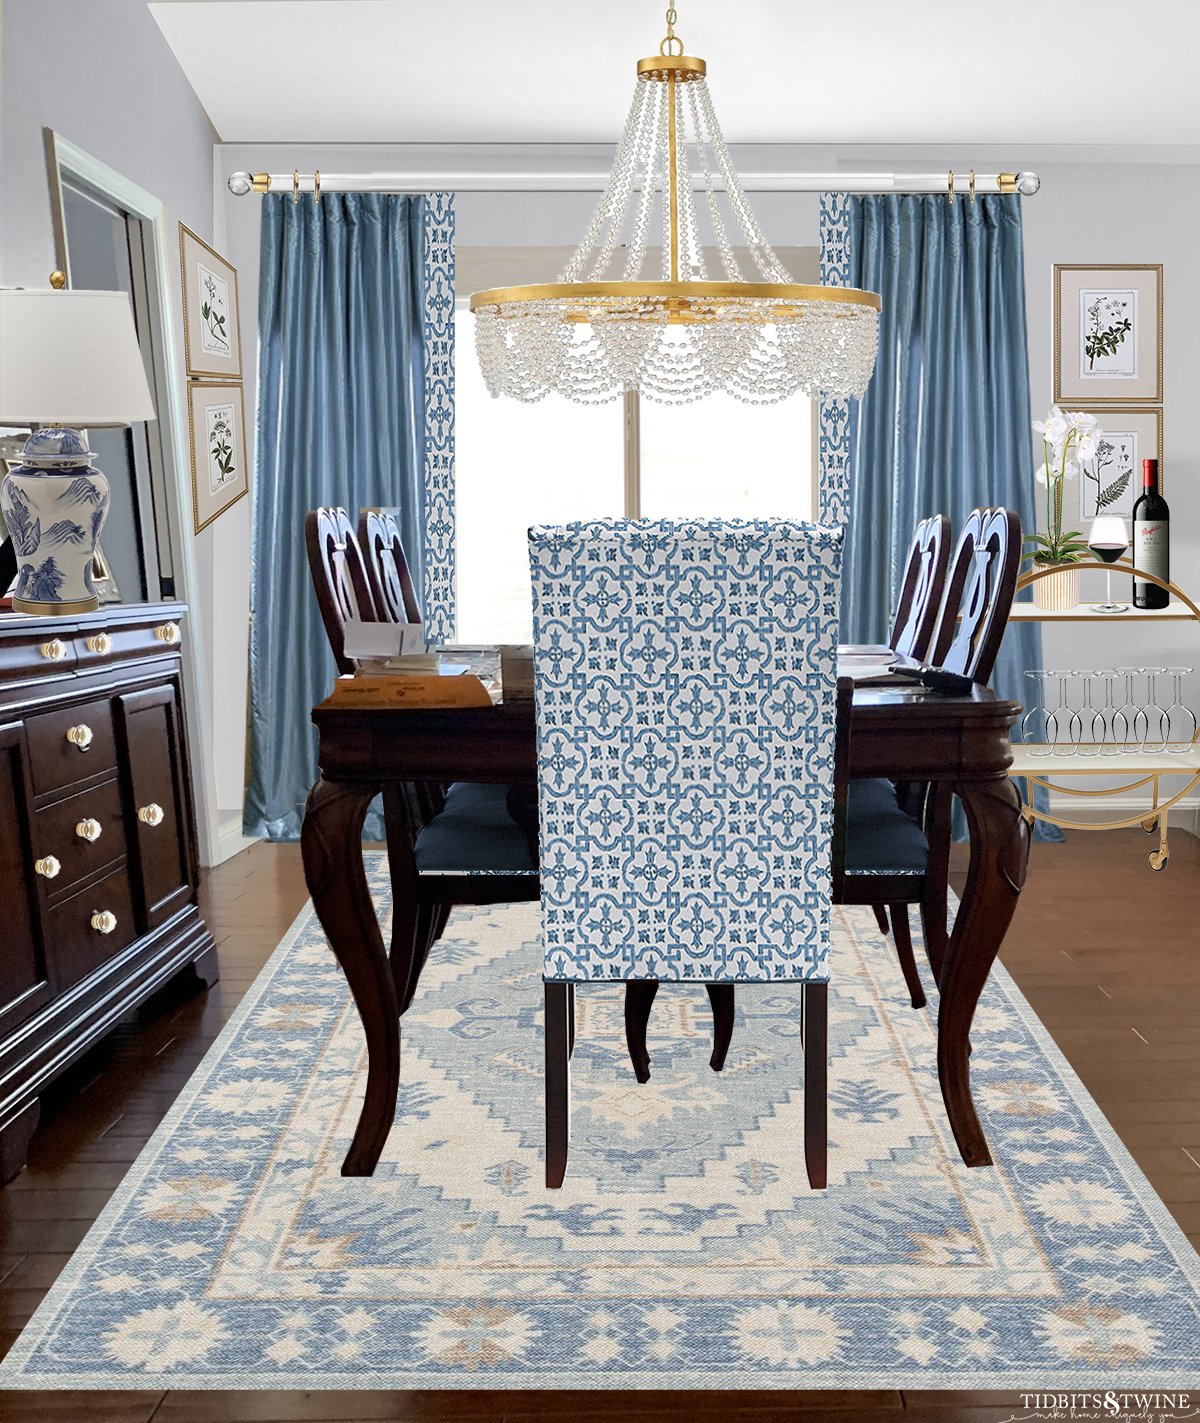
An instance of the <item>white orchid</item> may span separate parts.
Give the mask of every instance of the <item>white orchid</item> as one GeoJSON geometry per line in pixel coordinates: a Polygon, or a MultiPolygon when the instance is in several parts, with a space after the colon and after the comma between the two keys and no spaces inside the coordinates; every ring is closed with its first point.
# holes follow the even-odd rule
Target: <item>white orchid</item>
{"type": "Polygon", "coordinates": [[[1033,421],[1033,430],[1042,436],[1045,443],[1059,449],[1066,440],[1070,426],[1068,418],[1059,407],[1053,406],[1044,421],[1033,421]]]}
{"type": "Polygon", "coordinates": [[[1063,487],[1067,478],[1079,478],[1081,462],[1089,462],[1096,457],[1101,433],[1096,417],[1084,412],[1065,412],[1053,405],[1044,421],[1033,421],[1033,430],[1043,438],[1044,461],[1034,474],[1037,482],[1046,489],[1046,532],[1030,535],[1028,541],[1033,544],[1032,557],[1039,563],[1049,564],[1077,562],[1088,549],[1078,531],[1063,532],[1063,487]]]}

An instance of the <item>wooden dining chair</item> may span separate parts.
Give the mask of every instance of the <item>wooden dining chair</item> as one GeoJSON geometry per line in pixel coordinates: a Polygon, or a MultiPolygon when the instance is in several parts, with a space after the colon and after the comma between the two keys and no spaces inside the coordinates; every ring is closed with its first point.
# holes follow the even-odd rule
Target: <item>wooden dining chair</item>
{"type": "MultiPolygon", "coordinates": [[[[951,554],[951,522],[945,515],[938,514],[923,519],[914,527],[888,645],[899,654],[925,663],[929,660],[951,554]]],[[[893,935],[900,966],[915,1009],[925,1006],[925,998],[915,960],[906,921],[893,935]]],[[[893,792],[890,781],[877,784],[862,780],[855,782],[852,792],[856,803],[887,802],[893,792]]],[[[894,788],[900,804],[920,820],[926,788],[906,785],[894,788]]],[[[886,937],[889,932],[888,909],[882,904],[872,905],[879,929],[886,937]]],[[[902,908],[892,910],[893,914],[907,912],[902,908]]]]}
{"type": "Polygon", "coordinates": [[[910,546],[893,623],[889,646],[899,654],[925,662],[931,649],[950,558],[951,523],[947,516],[938,514],[925,518],[916,525],[910,546]]]}
{"type": "Polygon", "coordinates": [[[358,540],[363,555],[367,578],[381,618],[386,621],[415,624],[422,621],[419,603],[397,523],[392,515],[374,511],[365,511],[359,515],[358,540]]]}
{"type": "Polygon", "coordinates": [[[345,626],[347,619],[354,618],[369,622],[380,621],[380,615],[371,587],[364,558],[345,509],[338,507],[318,507],[305,515],[305,537],[309,566],[319,609],[338,673],[344,675],[354,672],[354,661],[345,654],[345,626]]]}
{"type": "MultiPolygon", "coordinates": [[[[913,951],[908,906],[919,905],[926,953],[936,980],[940,978],[947,940],[948,882],[953,794],[945,784],[894,787],[890,781],[872,779],[851,782],[847,826],[848,854],[845,903],[871,904],[885,933],[884,906],[913,1007],[923,1007],[926,1001],[913,951]]],[[[927,654],[909,654],[986,685],[992,672],[1012,606],[1021,555],[1021,527],[1018,515],[1001,507],[974,510],[963,527],[953,554],[927,654]]]]}
{"type": "Polygon", "coordinates": [[[779,521],[604,521],[530,530],[540,814],[546,1070],[546,1185],[561,1186],[567,1164],[573,995],[584,984],[615,980],[643,987],[626,1006],[631,1058],[648,1071],[644,1018],[659,982],[705,984],[718,1019],[735,983],[798,984],[804,1019],[804,1145],[808,1180],[815,1189],[826,1184],[826,1053],[836,725],[836,654],[842,531],[779,521]]]}

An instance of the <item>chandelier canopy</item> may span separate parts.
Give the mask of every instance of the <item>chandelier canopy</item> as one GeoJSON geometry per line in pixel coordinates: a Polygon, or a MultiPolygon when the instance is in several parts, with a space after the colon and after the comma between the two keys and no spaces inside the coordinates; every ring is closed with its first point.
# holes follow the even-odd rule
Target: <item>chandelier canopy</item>
{"type": "Polygon", "coordinates": [[[764,237],[734,169],[708,93],[705,60],[684,53],[671,6],[659,54],[638,60],[635,92],[612,170],[585,236],[555,283],[487,290],[472,295],[478,355],[489,392],[534,402],[552,390],[580,403],[605,403],[632,389],[663,403],[687,403],[721,390],[750,403],[771,403],[797,393],[861,397],[874,369],[880,296],[856,289],[795,284],[764,237]],[[699,210],[704,209],[721,272],[711,280],[699,210]],[[745,248],[755,271],[746,279],[734,248],[745,248]],[[650,233],[662,232],[656,272],[650,233]],[[694,182],[693,154],[701,182],[694,182]]]}

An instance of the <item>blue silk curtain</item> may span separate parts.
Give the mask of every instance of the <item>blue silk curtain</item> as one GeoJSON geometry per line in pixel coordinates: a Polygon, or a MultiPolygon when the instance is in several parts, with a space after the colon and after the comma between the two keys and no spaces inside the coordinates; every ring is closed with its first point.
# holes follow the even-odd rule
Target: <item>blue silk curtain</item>
{"type": "MultiPolygon", "coordinates": [[[[279,841],[298,838],[305,799],[317,775],[315,733],[310,708],[328,695],[336,672],[311,585],[304,543],[304,515],[319,505],[343,505],[356,525],[360,506],[398,506],[401,531],[417,590],[423,587],[423,508],[422,239],[425,198],[396,195],[328,194],[294,203],[290,194],[268,194],[262,200],[257,427],[252,556],[250,665],[251,687],[250,773],[244,822],[245,833],[279,841]]],[[[366,834],[378,836],[380,826],[369,822],[366,834]]]]}
{"type": "MultiPolygon", "coordinates": [[[[1020,198],[988,195],[975,200],[890,195],[853,198],[850,207],[850,285],[877,291],[883,297],[878,364],[871,385],[851,418],[850,512],[843,574],[842,633],[847,642],[885,642],[913,526],[927,514],[947,513],[956,531],[976,505],[1003,505],[1018,512],[1026,532],[1035,529],[1020,198]]],[[[1042,666],[1039,625],[1013,622],[1008,627],[990,684],[1002,695],[1025,703],[1029,692],[1024,670],[1042,666]]]]}

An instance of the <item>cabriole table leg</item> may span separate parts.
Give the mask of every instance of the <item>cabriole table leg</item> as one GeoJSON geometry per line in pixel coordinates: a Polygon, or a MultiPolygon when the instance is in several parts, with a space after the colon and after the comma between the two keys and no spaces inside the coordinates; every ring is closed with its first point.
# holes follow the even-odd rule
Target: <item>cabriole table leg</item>
{"type": "Polygon", "coordinates": [[[399,1014],[393,976],[370,894],[363,860],[361,834],[367,809],[379,789],[378,785],[331,781],[321,777],[314,786],[307,803],[301,837],[305,873],[314,906],[331,948],[345,972],[364,1029],[368,1055],[368,1076],[362,1113],[341,1172],[347,1176],[370,1176],[374,1171],[394,1120],[399,1080],[400,1046],[399,1014]]]}
{"type": "Polygon", "coordinates": [[[976,1006],[1012,917],[1026,875],[1030,838],[1018,791],[1007,777],[960,783],[955,787],[964,805],[970,831],[971,859],[961,905],[949,940],[940,985],[938,1052],[939,1078],[949,1121],[963,1160],[967,1166],[991,1165],[991,1158],[971,1094],[969,1076],[970,1032],[976,1006]]]}

